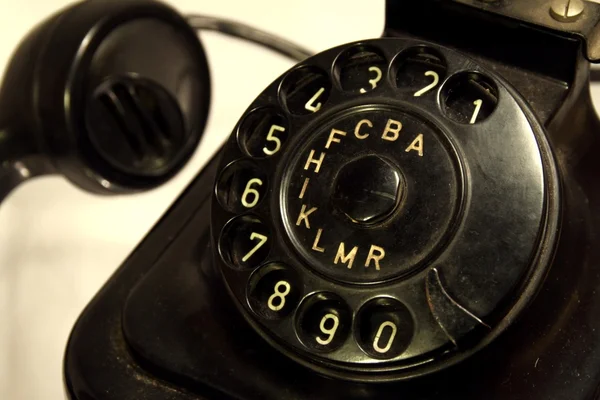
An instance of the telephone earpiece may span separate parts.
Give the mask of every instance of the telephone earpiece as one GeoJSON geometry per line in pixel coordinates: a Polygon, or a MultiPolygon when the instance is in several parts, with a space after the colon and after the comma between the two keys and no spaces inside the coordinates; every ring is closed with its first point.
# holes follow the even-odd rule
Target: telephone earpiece
{"type": "Polygon", "coordinates": [[[88,191],[107,194],[136,192],[151,189],[165,182],[180,170],[192,155],[202,135],[207,117],[210,99],[209,71],[204,50],[195,32],[177,12],[162,3],[148,0],[91,0],[78,3],[52,16],[30,33],[15,52],[5,74],[0,94],[0,199],[28,177],[54,173],[62,174],[75,184],[88,191]]]}

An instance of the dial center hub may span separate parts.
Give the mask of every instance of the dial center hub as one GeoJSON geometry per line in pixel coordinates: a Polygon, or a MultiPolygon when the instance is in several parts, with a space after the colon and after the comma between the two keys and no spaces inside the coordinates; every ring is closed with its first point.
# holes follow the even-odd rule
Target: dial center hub
{"type": "Polygon", "coordinates": [[[424,119],[403,110],[383,106],[353,109],[336,116],[313,131],[299,147],[286,169],[281,194],[284,225],[294,245],[310,267],[331,278],[350,283],[373,283],[387,280],[406,274],[423,265],[441,249],[451,233],[462,199],[462,181],[458,159],[449,141],[442,131],[424,119]]]}
{"type": "Polygon", "coordinates": [[[371,225],[383,221],[394,212],[403,194],[404,188],[404,180],[396,166],[377,155],[368,155],[353,160],[343,165],[335,179],[332,202],[339,212],[345,215],[352,221],[359,224],[371,225]]]}

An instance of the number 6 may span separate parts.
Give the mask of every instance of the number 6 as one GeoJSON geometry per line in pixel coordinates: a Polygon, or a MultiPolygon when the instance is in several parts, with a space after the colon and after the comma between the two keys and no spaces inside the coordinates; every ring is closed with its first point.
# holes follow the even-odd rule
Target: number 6
{"type": "Polygon", "coordinates": [[[249,180],[243,193],[241,198],[241,202],[244,207],[249,208],[256,206],[260,199],[260,195],[258,191],[252,188],[252,184],[256,184],[262,187],[263,181],[257,178],[252,178],[254,179],[249,180]],[[252,195],[253,197],[251,202],[248,201],[248,195],[252,195]]]}

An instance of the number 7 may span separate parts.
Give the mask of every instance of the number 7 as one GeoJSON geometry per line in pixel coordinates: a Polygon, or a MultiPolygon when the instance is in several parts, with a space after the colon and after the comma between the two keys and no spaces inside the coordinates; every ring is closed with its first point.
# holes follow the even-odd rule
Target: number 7
{"type": "Polygon", "coordinates": [[[258,233],[252,232],[250,236],[250,240],[254,240],[258,239],[259,241],[256,246],[249,251],[242,259],[243,262],[245,262],[261,247],[266,243],[268,239],[267,236],[258,233]]]}

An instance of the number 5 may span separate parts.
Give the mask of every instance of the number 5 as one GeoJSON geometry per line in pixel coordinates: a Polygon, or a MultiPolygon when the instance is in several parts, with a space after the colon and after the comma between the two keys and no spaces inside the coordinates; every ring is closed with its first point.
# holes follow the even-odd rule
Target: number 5
{"type": "Polygon", "coordinates": [[[274,136],[276,131],[283,132],[285,132],[285,128],[277,125],[272,125],[269,132],[267,136],[267,141],[271,141],[275,143],[275,148],[271,150],[267,148],[267,146],[264,147],[263,150],[264,153],[270,156],[276,153],[280,150],[281,146],[281,141],[278,137],[274,136]]]}

